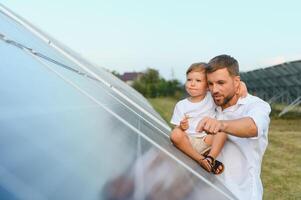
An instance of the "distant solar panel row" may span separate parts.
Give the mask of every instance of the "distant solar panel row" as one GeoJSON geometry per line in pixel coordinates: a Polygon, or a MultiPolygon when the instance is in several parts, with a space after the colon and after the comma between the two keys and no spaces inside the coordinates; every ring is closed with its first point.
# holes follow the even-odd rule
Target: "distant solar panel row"
{"type": "Polygon", "coordinates": [[[249,92],[254,94],[268,101],[270,100],[278,102],[287,103],[291,103],[301,95],[301,60],[297,61],[289,62],[274,66],[266,68],[259,69],[243,73],[241,73],[241,78],[247,85],[249,92]]]}

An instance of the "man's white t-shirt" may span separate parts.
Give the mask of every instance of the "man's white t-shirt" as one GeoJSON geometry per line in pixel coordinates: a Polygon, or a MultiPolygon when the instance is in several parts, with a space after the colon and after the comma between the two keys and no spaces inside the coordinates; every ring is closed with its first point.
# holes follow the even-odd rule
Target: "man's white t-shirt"
{"type": "Polygon", "coordinates": [[[182,100],[177,103],[174,110],[172,118],[170,122],[172,124],[176,125],[180,125],[180,121],[184,119],[185,115],[189,117],[188,121],[189,123],[189,127],[185,132],[191,136],[202,137],[206,134],[202,133],[196,132],[196,127],[197,129],[198,122],[206,116],[214,118],[215,116],[215,110],[216,106],[213,100],[210,92],[207,92],[207,93],[203,100],[200,101],[195,103],[188,100],[188,98],[182,100]]]}
{"type": "Polygon", "coordinates": [[[225,165],[225,170],[221,175],[217,176],[225,185],[234,194],[240,199],[247,200],[257,200],[262,199],[263,191],[262,183],[260,177],[262,159],[268,143],[268,129],[270,120],[269,116],[271,109],[268,103],[252,95],[248,95],[247,97],[239,99],[236,105],[234,105],[223,110],[219,107],[216,108],[217,114],[217,119],[222,120],[231,120],[246,117],[252,118],[256,125],[258,130],[258,134],[256,137],[246,138],[242,138],[234,136],[228,134],[228,138],[221,152],[217,158],[219,160],[225,165]]]}

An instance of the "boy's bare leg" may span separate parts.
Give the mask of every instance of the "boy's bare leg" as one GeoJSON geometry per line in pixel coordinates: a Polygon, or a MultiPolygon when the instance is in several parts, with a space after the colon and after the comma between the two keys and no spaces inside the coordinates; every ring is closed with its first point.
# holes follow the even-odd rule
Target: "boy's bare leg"
{"type": "MultiPolygon", "coordinates": [[[[211,145],[211,149],[208,155],[214,158],[215,160],[217,156],[218,156],[222,149],[227,138],[227,134],[223,132],[218,132],[217,134],[213,135],[207,135],[205,139],[205,143],[211,145]]],[[[219,170],[222,170],[222,167],[220,167],[219,170]]]]}
{"type": "Polygon", "coordinates": [[[203,162],[204,156],[198,153],[192,146],[186,133],[179,128],[177,126],[172,132],[170,136],[170,138],[173,143],[176,147],[182,151],[187,155],[203,166],[207,171],[211,168],[209,167],[207,162],[203,162]]]}
{"type": "MultiPolygon", "coordinates": [[[[223,132],[218,132],[218,133],[212,136],[211,143],[211,149],[208,155],[213,157],[215,160],[217,156],[218,156],[222,149],[227,138],[227,134],[223,132]]],[[[207,140],[208,135],[205,140],[205,141],[208,145],[207,140]]]]}

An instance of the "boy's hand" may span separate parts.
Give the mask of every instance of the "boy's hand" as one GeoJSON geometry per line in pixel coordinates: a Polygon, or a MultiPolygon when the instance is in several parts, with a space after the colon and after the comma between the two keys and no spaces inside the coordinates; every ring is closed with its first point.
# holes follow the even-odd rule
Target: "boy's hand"
{"type": "Polygon", "coordinates": [[[224,131],[224,129],[225,127],[223,122],[219,120],[217,120],[213,118],[208,117],[204,117],[198,124],[196,131],[200,132],[204,131],[208,134],[216,134],[216,133],[224,131]]]}
{"type": "Polygon", "coordinates": [[[240,81],[240,85],[238,91],[238,96],[243,98],[247,96],[248,93],[246,84],[242,81],[240,81]]]}
{"type": "Polygon", "coordinates": [[[189,117],[185,115],[184,119],[180,121],[180,128],[184,131],[186,131],[189,127],[188,118],[189,117]]]}

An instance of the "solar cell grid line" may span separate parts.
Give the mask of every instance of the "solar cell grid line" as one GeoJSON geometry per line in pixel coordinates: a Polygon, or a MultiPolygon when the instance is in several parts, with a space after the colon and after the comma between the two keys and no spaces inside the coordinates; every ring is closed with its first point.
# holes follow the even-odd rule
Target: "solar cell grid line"
{"type": "Polygon", "coordinates": [[[96,69],[95,67],[89,65],[88,67],[92,69],[93,71],[112,84],[112,85],[125,94],[129,95],[133,100],[150,112],[160,120],[163,122],[165,122],[162,118],[162,117],[158,115],[159,114],[155,112],[151,105],[147,102],[145,98],[140,98],[143,96],[131,87],[122,83],[125,83],[123,82],[119,79],[115,77],[110,73],[106,72],[108,71],[102,70],[100,73],[100,69],[96,69]]]}
{"type": "Polygon", "coordinates": [[[249,76],[250,80],[256,80],[257,79],[256,72],[254,71],[249,71],[251,72],[247,72],[248,76],[249,76]]]}
{"type": "Polygon", "coordinates": [[[262,69],[258,69],[255,74],[256,74],[256,76],[258,80],[262,80],[263,78],[262,70],[263,71],[262,69]]]}
{"type": "Polygon", "coordinates": [[[281,66],[281,67],[283,70],[285,74],[285,76],[289,76],[293,74],[292,71],[289,67],[289,65],[287,65],[286,63],[281,66]]]}
{"type": "Polygon", "coordinates": [[[299,75],[293,75],[289,78],[294,82],[292,83],[296,86],[301,86],[301,75],[297,76],[299,75]]]}
{"type": "Polygon", "coordinates": [[[265,88],[269,86],[269,83],[265,80],[267,79],[262,78],[262,80],[261,78],[259,82],[258,80],[260,87],[261,87],[265,88]]]}
{"type": "Polygon", "coordinates": [[[280,68],[278,69],[282,71],[282,75],[285,76],[287,76],[291,74],[289,69],[288,69],[287,65],[283,64],[282,64],[277,68],[280,68]]]}
{"type": "MultiPolygon", "coordinates": [[[[163,122],[165,121],[155,112],[150,104],[145,98],[140,98],[143,97],[143,96],[131,87],[126,84],[122,84],[125,83],[110,73],[108,71],[101,67],[96,68],[96,67],[84,59],[83,58],[79,58],[78,60],[83,63],[83,64],[89,68],[90,68],[96,73],[109,82],[117,89],[128,95],[130,95],[132,99],[139,104],[140,104],[143,106],[150,112],[159,118],[163,122]]],[[[77,55],[76,53],[73,53],[71,54],[73,57],[77,55]]],[[[68,50],[69,52],[72,50],[68,50]]]]}
{"type": "Polygon", "coordinates": [[[258,71],[256,72],[259,79],[263,79],[264,77],[264,70],[262,69],[258,69],[258,71]]]}
{"type": "MultiPolygon", "coordinates": [[[[155,111],[148,101],[139,93],[131,87],[126,84],[124,84],[124,82],[118,78],[114,76],[113,77],[111,73],[106,72],[106,74],[105,76],[108,80],[110,82],[118,89],[124,93],[125,93],[131,96],[132,99],[139,104],[139,105],[144,106],[145,109],[150,112],[163,122],[165,122],[160,115],[156,112],[155,111]]],[[[104,69],[103,71],[105,71],[104,69]]]]}
{"type": "MultiPolygon", "coordinates": [[[[37,52],[31,48],[28,47],[15,41],[11,40],[6,38],[5,35],[1,34],[3,37],[0,38],[7,43],[15,46],[21,49],[24,49],[31,52],[33,54],[44,59],[50,61],[48,62],[52,62],[65,68],[81,75],[86,75],[86,74],[75,69],[66,65],[55,60],[38,52],[37,52]]],[[[89,77],[88,74],[87,77],[89,77]]],[[[93,78],[92,76],[91,78],[93,78]]]]}
{"type": "Polygon", "coordinates": [[[277,71],[277,70],[275,66],[270,68],[265,68],[265,69],[270,75],[270,76],[274,77],[278,77],[282,75],[277,71]]]}
{"type": "Polygon", "coordinates": [[[275,71],[276,69],[280,75],[281,76],[285,76],[286,75],[286,71],[283,67],[282,65],[278,65],[275,67],[275,71]]]}
{"type": "Polygon", "coordinates": [[[288,64],[287,62],[286,66],[288,70],[289,70],[291,75],[294,75],[300,73],[301,71],[299,73],[298,69],[294,63],[290,63],[288,64]]]}
{"type": "Polygon", "coordinates": [[[255,87],[257,88],[261,88],[265,86],[265,81],[261,79],[257,79],[257,80],[253,82],[257,85],[255,87]]]}
{"type": "Polygon", "coordinates": [[[261,69],[256,69],[258,70],[254,71],[254,76],[255,76],[257,80],[261,80],[261,78],[259,77],[261,77],[260,73],[261,69]]]}
{"type": "MultiPolygon", "coordinates": [[[[115,117],[124,124],[130,128],[143,138],[148,141],[159,149],[177,162],[204,182],[209,185],[217,191],[219,192],[229,199],[234,199],[223,191],[218,188],[210,182],[203,177],[199,175],[199,174],[184,163],[172,154],[163,148],[154,141],[152,140],[142,132],[136,127],[135,127],[122,118],[96,99],[96,98],[92,96],[88,93],[72,82],[72,81],[58,73],[51,68],[48,68],[55,73],[67,83],[69,84],[96,103],[105,110],[109,113],[115,117]]],[[[46,66],[47,68],[47,64],[45,65],[42,60],[40,60],[42,65],[46,66]]]]}
{"type": "Polygon", "coordinates": [[[23,46],[27,46],[31,48],[31,49],[35,49],[35,51],[52,58],[52,59],[65,65],[73,68],[77,70],[81,69],[73,63],[64,58],[62,55],[57,53],[54,49],[49,47],[49,45],[39,38],[38,38],[18,23],[14,21],[9,17],[7,17],[1,10],[1,6],[0,8],[1,30],[2,34],[6,35],[8,38],[14,41],[18,41],[18,43],[22,43],[23,46]]]}
{"type": "Polygon", "coordinates": [[[257,74],[257,70],[253,71],[247,72],[248,73],[251,80],[255,80],[258,79],[257,74]]]}
{"type": "Polygon", "coordinates": [[[266,70],[262,69],[261,72],[263,76],[263,78],[267,79],[268,77],[269,79],[269,75],[266,70]]]}
{"type": "Polygon", "coordinates": [[[291,80],[289,76],[283,76],[285,77],[280,77],[280,78],[284,83],[286,87],[294,86],[294,84],[292,80],[292,78],[291,80]]]}
{"type": "Polygon", "coordinates": [[[86,67],[90,67],[93,71],[112,84],[117,89],[126,94],[132,99],[140,105],[144,107],[144,108],[155,116],[160,120],[165,123],[161,116],[159,116],[157,112],[155,112],[151,105],[147,102],[145,98],[140,98],[143,97],[143,96],[131,87],[125,84],[122,83],[125,83],[118,78],[114,76],[110,73],[105,70],[101,69],[98,69],[90,65],[86,67]]]}
{"type": "Polygon", "coordinates": [[[287,67],[294,73],[301,73],[301,61],[297,62],[295,62],[289,63],[291,64],[287,67]]]}
{"type": "Polygon", "coordinates": [[[293,63],[294,68],[297,72],[299,75],[301,72],[301,61],[297,63],[293,63]]]}
{"type": "Polygon", "coordinates": [[[277,77],[275,80],[274,78],[275,84],[276,82],[275,87],[278,87],[282,90],[285,85],[284,79],[280,78],[282,77],[277,77]]]}

